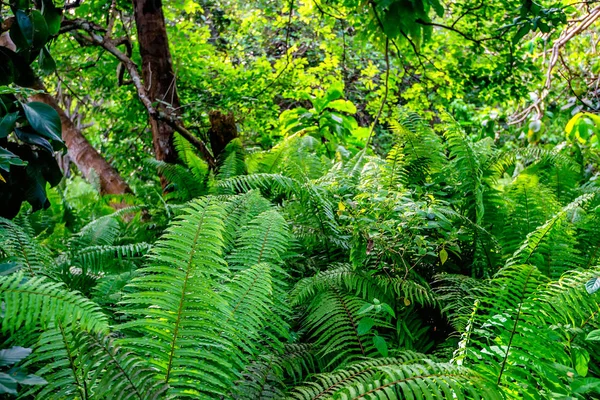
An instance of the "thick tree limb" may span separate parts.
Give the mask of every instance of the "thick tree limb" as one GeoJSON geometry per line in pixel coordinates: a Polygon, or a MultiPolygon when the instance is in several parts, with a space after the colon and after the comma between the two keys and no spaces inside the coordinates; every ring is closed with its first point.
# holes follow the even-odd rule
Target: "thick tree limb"
{"type": "Polygon", "coordinates": [[[77,166],[85,178],[90,181],[94,170],[99,180],[101,193],[106,194],[120,194],[131,193],[131,189],[119,174],[91,145],[60,106],[54,97],[47,93],[45,88],[42,82],[38,80],[32,87],[43,92],[30,97],[32,101],[42,102],[49,105],[56,110],[60,117],[62,126],[62,137],[67,147],[69,156],[77,166]]]}

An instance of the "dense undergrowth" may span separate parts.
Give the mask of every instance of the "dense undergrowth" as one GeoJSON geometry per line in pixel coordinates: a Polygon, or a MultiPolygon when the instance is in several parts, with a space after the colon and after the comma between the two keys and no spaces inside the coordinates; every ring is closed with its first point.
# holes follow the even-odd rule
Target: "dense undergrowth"
{"type": "Polygon", "coordinates": [[[448,115],[432,127],[415,116],[402,114],[393,127],[393,147],[383,158],[366,151],[329,158],[320,141],[300,130],[266,152],[246,152],[239,141],[230,142],[215,176],[182,140],[177,144],[184,167],[152,162],[171,184],[165,198],[147,195],[155,201],[109,213],[93,192],[77,181],[50,191],[52,208],[32,214],[25,209],[12,221],[0,219],[2,334],[5,351],[0,354],[0,365],[18,378],[11,382],[0,372],[0,384],[17,389],[21,398],[54,399],[151,399],[155,398],[320,399],[485,399],[592,398],[600,389],[597,280],[600,239],[598,186],[566,147],[549,151],[534,147],[504,150],[491,137],[472,141],[448,115]]]}

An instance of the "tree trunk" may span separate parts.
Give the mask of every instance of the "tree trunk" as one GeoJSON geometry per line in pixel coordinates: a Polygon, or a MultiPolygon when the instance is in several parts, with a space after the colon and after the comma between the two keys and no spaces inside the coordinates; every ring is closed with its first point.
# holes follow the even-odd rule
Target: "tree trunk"
{"type": "MultiPolygon", "coordinates": [[[[142,77],[148,91],[148,95],[151,101],[156,104],[156,109],[160,112],[172,107],[175,111],[179,106],[175,77],[173,71],[172,63],[161,0],[133,0],[136,25],[142,65],[142,77]]],[[[173,163],[177,161],[178,157],[173,144],[174,129],[166,123],[150,116],[155,156],[157,160],[173,163]]]]}
{"type": "Polygon", "coordinates": [[[100,182],[100,190],[102,194],[119,194],[132,193],[128,185],[118,173],[91,145],[81,132],[73,123],[59,105],[54,97],[48,94],[42,82],[38,81],[33,86],[34,89],[45,91],[44,93],[33,95],[30,100],[44,103],[54,108],[58,113],[60,117],[62,125],[62,138],[66,145],[69,156],[73,161],[86,179],[89,181],[93,170],[98,177],[100,182]]]}
{"type": "Polygon", "coordinates": [[[218,159],[229,142],[237,137],[237,129],[234,117],[232,113],[225,114],[217,110],[209,112],[210,127],[209,132],[210,143],[214,158],[218,159]]]}

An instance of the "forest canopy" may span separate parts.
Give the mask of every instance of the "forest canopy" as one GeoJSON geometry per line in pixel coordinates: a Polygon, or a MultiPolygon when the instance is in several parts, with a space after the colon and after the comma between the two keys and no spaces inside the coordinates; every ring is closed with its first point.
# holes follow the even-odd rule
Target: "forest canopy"
{"type": "Polygon", "coordinates": [[[600,1],[463,0],[131,0],[0,0],[0,397],[26,399],[588,399],[600,397],[600,118],[599,83],[600,1]]]}

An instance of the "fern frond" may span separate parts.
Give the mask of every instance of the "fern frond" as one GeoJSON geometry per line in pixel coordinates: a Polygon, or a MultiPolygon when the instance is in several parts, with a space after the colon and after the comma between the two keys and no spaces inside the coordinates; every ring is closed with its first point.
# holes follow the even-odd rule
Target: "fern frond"
{"type": "Polygon", "coordinates": [[[395,358],[385,358],[361,362],[349,366],[342,370],[327,374],[321,374],[316,376],[314,381],[294,389],[289,398],[298,400],[311,399],[402,399],[426,398],[445,399],[501,399],[500,395],[495,391],[493,386],[477,373],[464,367],[432,361],[424,355],[410,352],[406,352],[395,358]]]}
{"type": "Polygon", "coordinates": [[[527,238],[522,245],[507,262],[507,266],[518,264],[523,264],[532,263],[536,260],[532,259],[536,253],[540,250],[541,245],[547,240],[552,230],[566,215],[580,207],[593,198],[595,194],[591,193],[582,195],[569,204],[542,225],[526,236],[527,238]]]}
{"type": "Polygon", "coordinates": [[[381,300],[388,299],[391,303],[397,298],[406,298],[412,303],[423,305],[435,305],[435,300],[430,288],[413,280],[384,276],[370,276],[353,269],[351,265],[345,264],[335,264],[329,269],[318,273],[312,277],[302,279],[295,286],[290,296],[294,304],[302,304],[313,298],[318,293],[327,290],[332,287],[338,288],[361,297],[370,301],[375,297],[381,300]]]}
{"type": "Polygon", "coordinates": [[[157,369],[160,380],[169,386],[168,396],[186,393],[191,397],[225,396],[235,380],[235,365],[239,364],[239,353],[224,333],[232,329],[225,322],[230,311],[225,300],[213,290],[213,283],[225,279],[228,271],[222,259],[223,236],[225,209],[220,202],[212,198],[202,198],[190,203],[183,214],[174,221],[152,251],[150,265],[141,269],[142,276],[135,278],[129,286],[138,291],[127,296],[123,302],[127,314],[138,319],[124,323],[118,329],[128,332],[134,332],[139,336],[122,339],[123,346],[131,349],[144,358],[148,358],[153,366],[157,369]]]}
{"type": "MultiPolygon", "coordinates": [[[[268,349],[263,349],[265,329],[266,326],[277,331],[286,333],[287,326],[275,326],[279,319],[273,312],[273,288],[271,280],[271,269],[269,264],[261,263],[240,271],[227,286],[227,291],[223,293],[223,297],[228,303],[230,309],[225,324],[232,326],[240,340],[238,345],[244,348],[247,353],[255,356],[268,349]]],[[[233,342],[237,338],[232,338],[233,342]]]]}
{"type": "Polygon", "coordinates": [[[80,248],[86,246],[109,246],[115,243],[120,233],[120,224],[115,215],[111,214],[96,219],[90,222],[82,228],[78,234],[71,240],[71,247],[80,248]]]}
{"type": "Polygon", "coordinates": [[[51,399],[74,398],[131,399],[145,400],[158,399],[167,388],[155,378],[155,371],[149,368],[146,361],[122,350],[113,340],[102,334],[95,335],[84,331],[74,332],[60,325],[46,332],[41,335],[29,364],[34,365],[44,365],[38,372],[41,376],[45,376],[49,383],[38,390],[31,390],[28,394],[35,394],[38,398],[51,399]]]}
{"type": "Polygon", "coordinates": [[[245,160],[245,152],[242,143],[238,137],[227,144],[223,152],[220,156],[222,160],[219,167],[219,171],[217,177],[220,180],[228,179],[240,175],[245,175],[247,171],[245,160]]]}
{"type": "Polygon", "coordinates": [[[101,311],[99,306],[77,293],[66,290],[62,284],[53,282],[44,277],[25,278],[22,272],[8,276],[0,276],[0,298],[3,304],[3,316],[1,321],[1,329],[3,333],[14,333],[21,330],[30,331],[40,328],[46,328],[54,324],[62,323],[66,325],[79,324],[82,328],[91,332],[106,332],[108,328],[107,318],[101,311]]]}
{"type": "Polygon", "coordinates": [[[144,161],[151,167],[156,169],[160,176],[164,177],[170,184],[166,187],[170,191],[166,197],[168,200],[185,201],[198,197],[208,192],[207,181],[207,175],[199,179],[184,166],[177,164],[171,164],[152,159],[144,161]]]}
{"type": "Polygon", "coordinates": [[[77,253],[73,255],[71,262],[75,265],[82,267],[93,272],[98,272],[106,269],[106,265],[125,259],[141,258],[148,252],[151,247],[148,243],[141,242],[139,243],[122,245],[104,246],[91,246],[80,249],[77,253]]]}
{"type": "Polygon", "coordinates": [[[232,269],[246,268],[264,262],[275,265],[281,264],[281,255],[286,251],[289,244],[289,236],[286,222],[280,214],[274,210],[267,210],[250,221],[237,241],[232,254],[227,258],[232,269]]]}
{"type": "Polygon", "coordinates": [[[41,274],[46,274],[56,265],[49,250],[39,244],[33,237],[20,227],[6,219],[0,217],[0,248],[2,252],[0,255],[0,262],[4,264],[14,264],[15,269],[23,269],[28,275],[33,276],[41,274]],[[4,252],[4,258],[1,257],[4,252]]]}
{"type": "MultiPolygon", "coordinates": [[[[314,339],[314,345],[320,348],[320,355],[329,359],[328,366],[335,365],[340,365],[362,357],[373,356],[377,353],[369,335],[359,334],[358,327],[361,317],[358,313],[361,308],[369,303],[357,297],[343,293],[336,289],[332,289],[316,295],[307,310],[306,325],[310,332],[310,337],[314,339]]],[[[373,316],[374,326],[385,327],[389,325],[378,316],[373,316]]]]}

